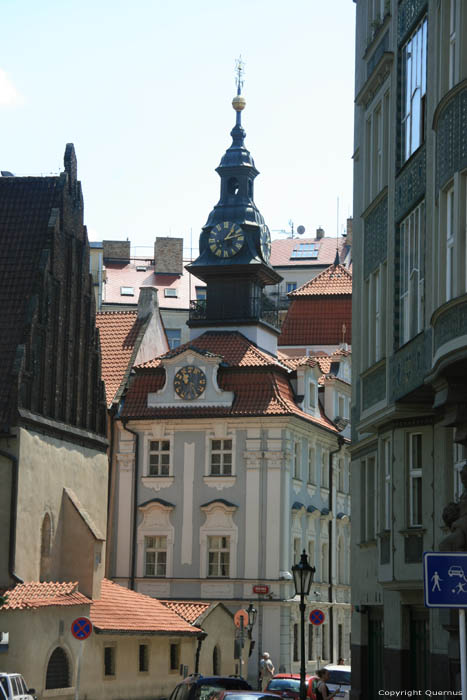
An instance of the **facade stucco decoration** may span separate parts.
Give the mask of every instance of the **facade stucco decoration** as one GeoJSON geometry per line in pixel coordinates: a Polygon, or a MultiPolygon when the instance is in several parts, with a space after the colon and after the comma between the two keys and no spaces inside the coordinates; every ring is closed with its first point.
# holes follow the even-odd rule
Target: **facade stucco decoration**
{"type": "Polygon", "coordinates": [[[369,213],[365,220],[365,235],[364,258],[364,276],[366,277],[378,267],[387,257],[387,232],[388,204],[387,193],[379,204],[369,213]]]}
{"type": "Polygon", "coordinates": [[[364,411],[370,407],[385,399],[386,395],[386,365],[384,363],[363,377],[362,378],[362,411],[364,411]]]}
{"type": "Polygon", "coordinates": [[[423,144],[407,163],[396,179],[395,188],[395,220],[399,222],[413,209],[424,196],[426,187],[426,149],[423,144]]]}
{"type": "Polygon", "coordinates": [[[205,513],[205,521],[200,530],[200,574],[201,578],[207,578],[208,574],[207,568],[208,560],[208,536],[218,536],[229,537],[230,551],[230,559],[229,578],[236,578],[237,570],[237,560],[238,528],[233,519],[234,514],[237,510],[237,506],[223,499],[219,499],[201,506],[201,510],[205,513]]]}
{"type": "Polygon", "coordinates": [[[174,508],[174,505],[162,499],[157,498],[140,505],[138,509],[143,516],[142,522],[138,525],[137,536],[137,575],[142,577],[145,576],[144,556],[144,549],[145,537],[164,536],[167,538],[167,551],[166,576],[172,576],[173,568],[173,560],[174,528],[169,517],[174,508]]]}
{"type": "Polygon", "coordinates": [[[404,0],[399,4],[398,11],[398,25],[397,29],[398,43],[400,44],[404,42],[406,38],[416,26],[422,14],[427,8],[427,0],[404,0]]]}
{"type": "Polygon", "coordinates": [[[390,394],[390,400],[395,401],[406,395],[423,384],[425,376],[431,365],[431,347],[432,339],[430,330],[418,335],[412,340],[401,348],[390,358],[389,364],[390,382],[389,380],[390,394]]]}
{"type": "Polygon", "coordinates": [[[450,305],[438,315],[434,322],[434,329],[433,354],[435,355],[441,347],[450,341],[461,337],[467,335],[467,294],[459,299],[459,303],[455,303],[454,305],[450,305]]]}
{"type": "Polygon", "coordinates": [[[441,188],[453,177],[454,173],[467,167],[467,81],[463,81],[464,88],[459,91],[458,86],[452,94],[446,98],[446,102],[441,108],[435,126],[437,137],[436,168],[436,177],[437,187],[441,188]]]}

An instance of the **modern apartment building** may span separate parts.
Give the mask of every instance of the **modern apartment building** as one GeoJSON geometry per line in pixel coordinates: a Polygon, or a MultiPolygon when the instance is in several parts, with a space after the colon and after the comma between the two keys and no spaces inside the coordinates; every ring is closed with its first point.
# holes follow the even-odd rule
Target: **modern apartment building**
{"type": "Polygon", "coordinates": [[[444,505],[460,497],[459,473],[464,463],[467,440],[466,388],[467,324],[467,40],[467,3],[454,0],[357,0],[356,47],[353,279],[352,592],[354,608],[352,624],[352,698],[376,698],[380,689],[459,689],[458,633],[455,614],[423,607],[422,555],[425,550],[437,550],[446,533],[441,516],[444,505]]]}

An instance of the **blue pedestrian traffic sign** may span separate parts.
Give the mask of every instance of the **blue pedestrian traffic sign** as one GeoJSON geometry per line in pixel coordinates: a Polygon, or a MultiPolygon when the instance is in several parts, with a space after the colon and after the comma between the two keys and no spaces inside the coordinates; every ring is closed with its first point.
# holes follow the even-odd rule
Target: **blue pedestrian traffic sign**
{"type": "Polygon", "coordinates": [[[425,606],[439,608],[467,608],[467,552],[424,552],[424,578],[425,606]]]}

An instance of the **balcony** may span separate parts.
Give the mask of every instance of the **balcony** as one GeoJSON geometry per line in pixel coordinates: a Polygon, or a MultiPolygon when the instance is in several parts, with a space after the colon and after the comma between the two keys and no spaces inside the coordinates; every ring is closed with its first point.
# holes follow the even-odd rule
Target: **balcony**
{"type": "Polygon", "coordinates": [[[201,325],[203,321],[222,323],[222,321],[241,324],[262,321],[276,328],[280,328],[279,315],[279,310],[275,304],[275,302],[265,295],[261,297],[252,297],[240,298],[234,306],[229,299],[224,304],[221,300],[217,299],[214,309],[209,307],[207,299],[201,300],[193,300],[190,302],[189,321],[196,325],[201,325]]]}

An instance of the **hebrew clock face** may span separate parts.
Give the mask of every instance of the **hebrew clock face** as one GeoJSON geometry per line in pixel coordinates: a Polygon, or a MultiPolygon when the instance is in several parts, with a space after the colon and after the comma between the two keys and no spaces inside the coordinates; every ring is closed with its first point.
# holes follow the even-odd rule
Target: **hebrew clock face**
{"type": "Polygon", "coordinates": [[[191,366],[186,366],[177,371],[174,377],[174,390],[180,398],[187,400],[192,400],[198,398],[204,391],[206,387],[206,377],[203,371],[198,367],[190,365],[191,366]]]}
{"type": "Polygon", "coordinates": [[[271,250],[271,238],[269,230],[267,226],[263,224],[261,227],[260,239],[260,243],[262,256],[265,262],[269,262],[271,250]]]}
{"type": "Polygon", "coordinates": [[[240,251],[244,244],[245,240],[245,235],[241,227],[235,223],[227,222],[223,222],[213,227],[209,235],[208,243],[211,251],[215,256],[222,259],[233,257],[240,251]]]}

